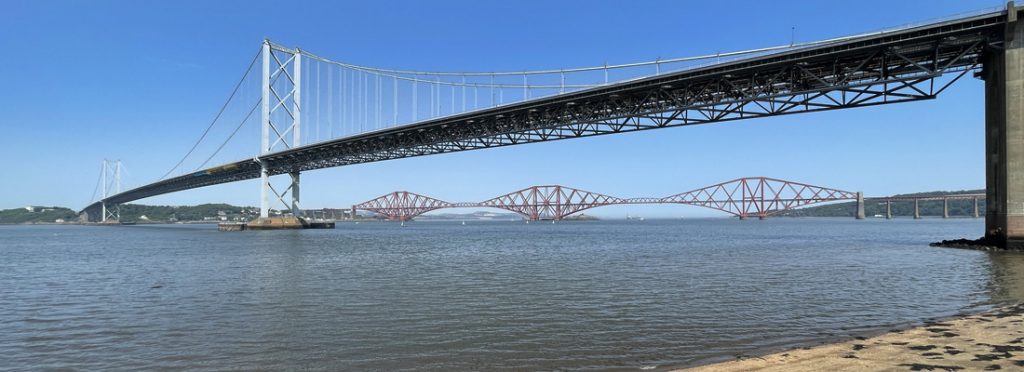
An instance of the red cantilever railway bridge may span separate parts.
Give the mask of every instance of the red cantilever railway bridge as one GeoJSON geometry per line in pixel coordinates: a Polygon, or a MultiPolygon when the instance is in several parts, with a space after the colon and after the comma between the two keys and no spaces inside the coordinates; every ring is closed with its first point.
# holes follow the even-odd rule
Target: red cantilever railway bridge
{"type": "Polygon", "coordinates": [[[361,210],[373,212],[388,220],[406,221],[429,211],[446,208],[476,208],[487,207],[508,210],[519,214],[530,220],[559,220],[586,209],[610,205],[639,204],[683,204],[700,206],[719,210],[743,218],[756,216],[763,219],[772,214],[812,204],[844,200],[857,200],[863,206],[863,197],[861,193],[828,188],[767,177],[745,177],[665,197],[621,198],[559,185],[533,186],[480,202],[465,202],[453,203],[406,191],[396,191],[353,206],[351,211],[361,210]]]}

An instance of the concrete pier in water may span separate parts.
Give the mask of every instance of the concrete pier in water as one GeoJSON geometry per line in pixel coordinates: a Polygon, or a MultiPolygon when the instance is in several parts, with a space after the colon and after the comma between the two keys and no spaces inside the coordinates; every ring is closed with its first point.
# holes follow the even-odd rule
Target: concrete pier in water
{"type": "Polygon", "coordinates": [[[1003,48],[991,48],[987,53],[981,77],[985,80],[986,180],[987,199],[986,222],[986,238],[995,244],[1014,249],[1024,248],[1024,27],[1018,19],[1018,13],[1012,2],[1008,6],[1005,34],[1005,44],[1003,48]]]}
{"type": "Polygon", "coordinates": [[[220,231],[270,230],[307,229],[331,229],[335,228],[335,222],[323,220],[308,220],[301,217],[286,216],[282,217],[274,217],[260,218],[254,221],[245,223],[225,223],[217,225],[220,231]]]}

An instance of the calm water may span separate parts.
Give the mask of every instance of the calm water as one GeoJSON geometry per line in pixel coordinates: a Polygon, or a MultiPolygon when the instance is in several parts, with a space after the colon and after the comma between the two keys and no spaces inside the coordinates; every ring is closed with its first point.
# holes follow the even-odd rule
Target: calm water
{"type": "Polygon", "coordinates": [[[877,220],[776,218],[764,221],[703,220],[537,223],[505,222],[388,224],[384,223],[340,224],[336,230],[218,233],[214,226],[0,226],[0,369],[36,369],[66,367],[79,370],[198,369],[427,370],[516,370],[662,368],[786,345],[812,342],[978,309],[993,303],[1024,299],[1024,256],[927,247],[926,243],[944,238],[980,236],[982,220],[877,220]]]}

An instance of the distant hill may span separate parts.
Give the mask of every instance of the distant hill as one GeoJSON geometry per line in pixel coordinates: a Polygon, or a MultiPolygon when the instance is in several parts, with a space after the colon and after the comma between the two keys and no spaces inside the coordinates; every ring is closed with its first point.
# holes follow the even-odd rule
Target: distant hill
{"type": "Polygon", "coordinates": [[[70,222],[77,221],[77,213],[69,208],[59,207],[28,207],[4,210],[0,210],[0,224],[48,223],[54,223],[59,220],[70,222]]]}
{"type": "Polygon", "coordinates": [[[156,206],[132,204],[124,204],[120,209],[122,222],[142,222],[146,221],[161,222],[190,221],[237,221],[250,220],[258,217],[258,209],[253,207],[242,207],[225,204],[204,204],[193,206],[156,206]]]}
{"type": "MultiPolygon", "coordinates": [[[[258,209],[251,207],[240,207],[227,204],[204,204],[193,206],[155,206],[132,204],[125,204],[120,207],[121,222],[165,222],[188,221],[239,221],[250,220],[258,217],[258,209]]],[[[54,223],[60,220],[67,223],[78,222],[77,211],[63,207],[34,207],[0,210],[0,224],[54,223]]]]}
{"type": "MultiPolygon", "coordinates": [[[[853,217],[855,212],[855,202],[832,203],[823,205],[805,207],[777,214],[777,216],[800,217],[853,217]]],[[[950,216],[973,216],[973,200],[949,200],[950,216]]],[[[919,205],[921,216],[941,216],[943,211],[943,201],[921,201],[919,205]]],[[[905,197],[925,197],[962,194],[985,193],[981,190],[943,191],[939,191],[894,195],[905,197]]],[[[885,202],[875,199],[865,201],[865,215],[869,217],[876,215],[885,215],[885,202]]],[[[893,216],[913,216],[913,202],[904,202],[894,201],[891,205],[893,216]]],[[[979,200],[979,212],[982,217],[985,213],[985,200],[979,200]]]]}

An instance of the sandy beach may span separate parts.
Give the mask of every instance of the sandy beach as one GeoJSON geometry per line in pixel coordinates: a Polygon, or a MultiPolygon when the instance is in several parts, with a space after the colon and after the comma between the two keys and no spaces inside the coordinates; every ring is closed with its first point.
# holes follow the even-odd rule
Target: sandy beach
{"type": "Polygon", "coordinates": [[[1024,370],[1024,304],[993,309],[987,312],[944,321],[930,322],[918,327],[887,333],[876,337],[856,339],[844,342],[812,347],[800,348],[784,352],[679,370],[684,371],[870,371],[945,371],[1024,370]]]}

